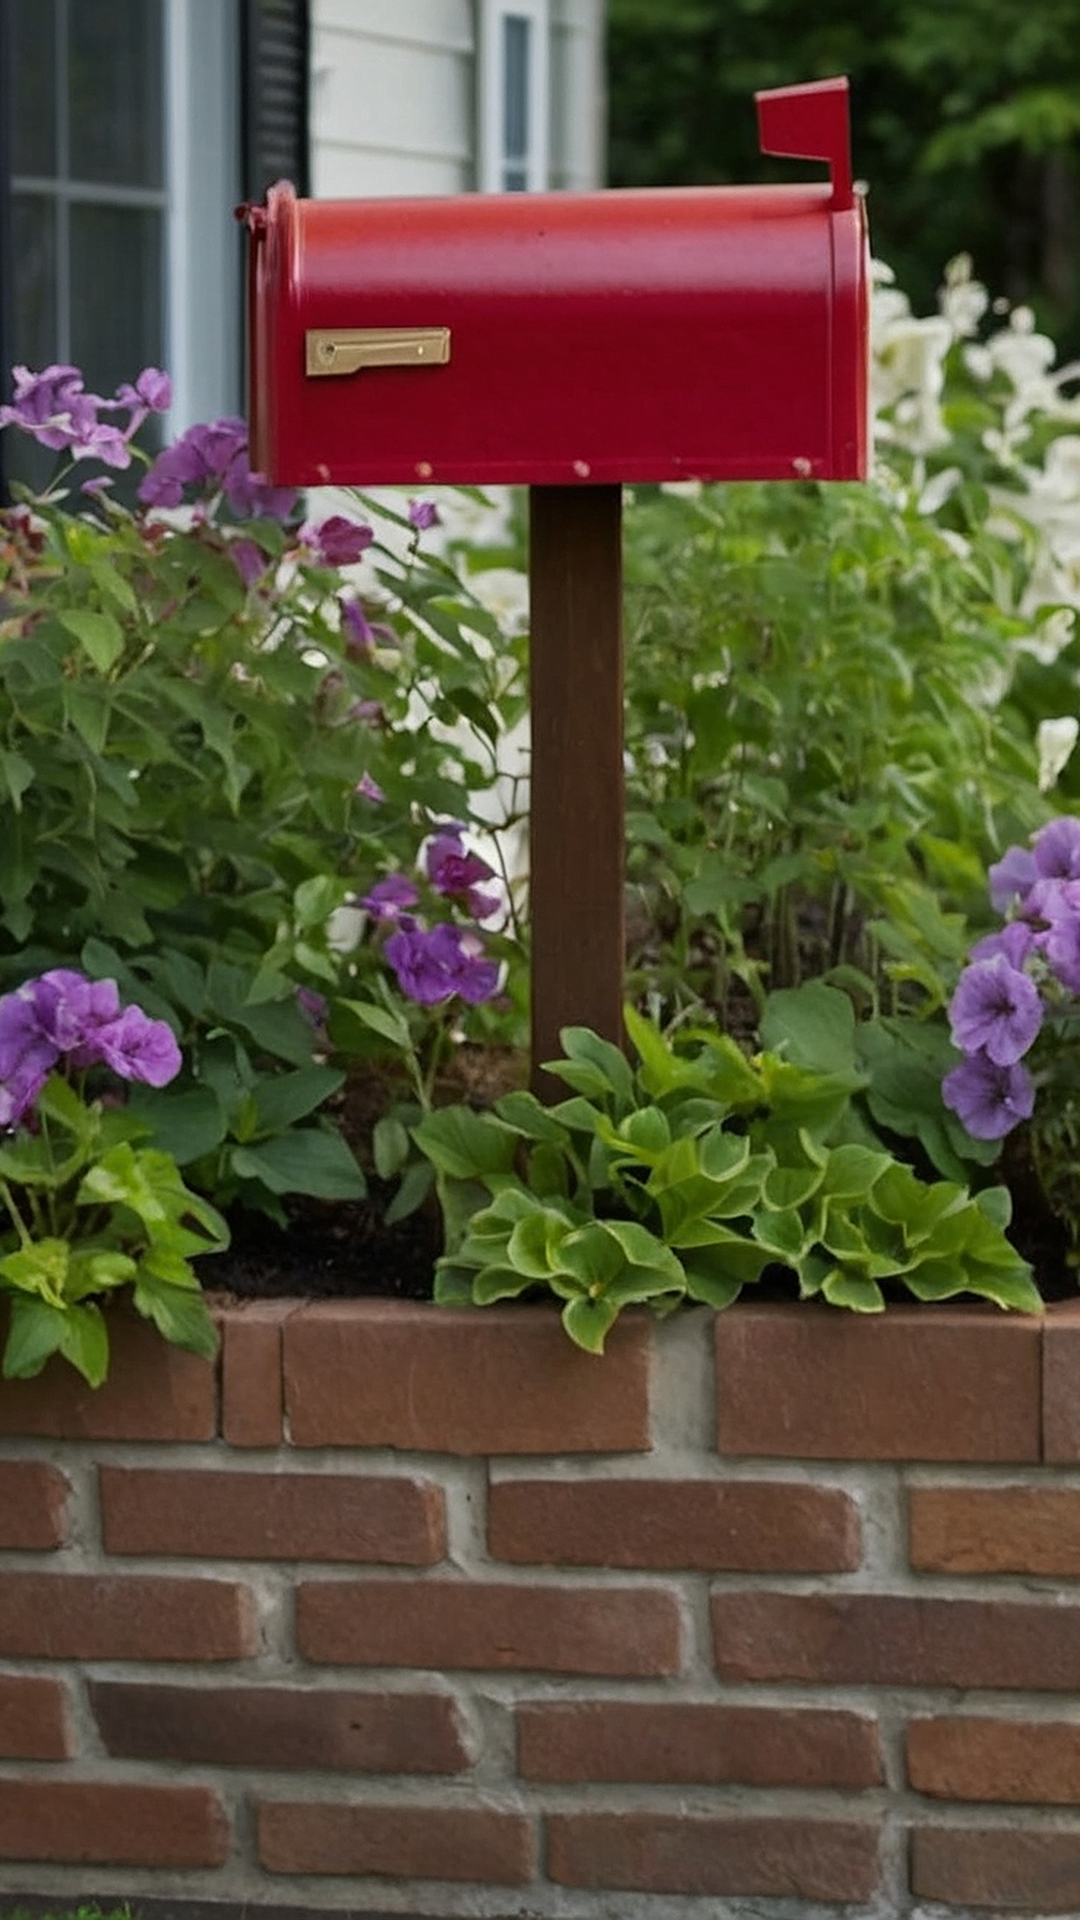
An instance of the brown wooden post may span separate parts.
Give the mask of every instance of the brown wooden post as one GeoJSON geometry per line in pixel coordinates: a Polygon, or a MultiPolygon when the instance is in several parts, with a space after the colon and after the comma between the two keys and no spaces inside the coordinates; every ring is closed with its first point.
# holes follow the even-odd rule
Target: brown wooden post
{"type": "Polygon", "coordinates": [[[531,863],[530,900],[533,1085],[538,1094],[552,1101],[563,1096],[562,1084],[539,1072],[542,1062],[558,1055],[560,1027],[583,1024],[621,1045],[624,953],[624,838],[621,487],[601,486],[535,486],[530,489],[531,863]]]}

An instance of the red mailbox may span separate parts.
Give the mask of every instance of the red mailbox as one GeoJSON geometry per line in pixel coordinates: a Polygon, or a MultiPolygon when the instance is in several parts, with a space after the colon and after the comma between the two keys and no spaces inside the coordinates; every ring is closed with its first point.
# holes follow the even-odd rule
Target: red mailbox
{"type": "Polygon", "coordinates": [[[852,187],[846,81],[838,79],[758,95],[762,150],[830,162],[831,181],[794,185],[359,201],[300,201],[286,184],[271,189],[266,207],[249,209],[252,457],[256,468],[285,484],[602,483],[689,478],[859,478],[866,467],[868,254],[863,204],[852,187]]]}

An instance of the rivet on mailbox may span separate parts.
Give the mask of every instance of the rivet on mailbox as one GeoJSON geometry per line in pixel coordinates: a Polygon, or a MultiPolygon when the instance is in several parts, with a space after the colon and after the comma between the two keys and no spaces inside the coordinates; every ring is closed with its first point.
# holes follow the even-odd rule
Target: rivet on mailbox
{"type": "Polygon", "coordinates": [[[253,465],[278,484],[516,483],[534,489],[532,550],[533,802],[532,880],[534,1060],[555,1052],[559,1025],[577,1020],[619,1037],[622,993],[622,773],[619,484],[680,479],[863,479],[868,459],[868,247],[864,206],[852,183],[846,79],[837,78],[757,95],[762,151],[829,162],[828,183],[369,201],[299,201],[287,183],[269,189],[266,208],[248,209],[251,450],[253,465]]]}

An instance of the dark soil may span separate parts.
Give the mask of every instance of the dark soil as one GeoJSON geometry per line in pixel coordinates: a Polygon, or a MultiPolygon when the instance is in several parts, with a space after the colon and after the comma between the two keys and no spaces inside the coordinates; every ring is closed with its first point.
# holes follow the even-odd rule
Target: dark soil
{"type": "Polygon", "coordinates": [[[232,1243],[228,1251],[203,1267],[203,1280],[208,1287],[244,1298],[386,1296],[407,1299],[431,1299],[434,1264],[442,1248],[439,1218],[425,1210],[388,1229],[380,1214],[391,1191],[372,1181],[372,1197],[366,1202],[322,1202],[297,1200],[289,1206],[289,1223],[284,1229],[266,1217],[246,1210],[231,1214],[232,1243]]]}

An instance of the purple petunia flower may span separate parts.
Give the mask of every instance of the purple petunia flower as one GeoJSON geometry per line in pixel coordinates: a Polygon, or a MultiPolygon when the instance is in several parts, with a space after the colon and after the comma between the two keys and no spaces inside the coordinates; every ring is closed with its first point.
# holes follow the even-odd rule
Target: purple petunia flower
{"type": "Polygon", "coordinates": [[[1033,856],[1037,873],[1044,878],[1063,880],[1080,880],[1080,819],[1068,816],[1063,816],[1052,821],[1040,831],[1033,844],[1033,856]]]}
{"type": "Polygon", "coordinates": [[[101,1026],[116,1018],[121,1010],[116,982],[109,979],[95,982],[71,969],[54,969],[45,973],[19,990],[32,1002],[41,1033],[59,1053],[68,1052],[86,1044],[101,1026]]]}
{"type": "Polygon", "coordinates": [[[499,965],[483,957],[483,946],[477,937],[444,922],[429,930],[414,926],[400,928],[386,943],[386,956],[394,970],[403,993],[423,1006],[439,1005],[456,994],[473,1005],[491,997],[498,990],[499,965]]]}
{"type": "Polygon", "coordinates": [[[138,375],[134,385],[126,383],[117,388],[116,404],[128,407],[135,411],[142,409],[145,417],[146,412],[167,412],[172,403],[172,384],[168,374],[154,367],[147,367],[138,375]]]}
{"type": "Polygon", "coordinates": [[[496,911],[500,903],[498,894],[483,893],[478,883],[495,878],[494,870],[478,855],[466,852],[461,838],[462,828],[453,825],[436,834],[427,846],[425,857],[426,872],[434,888],[445,897],[461,901],[473,918],[482,919],[496,911]]]}
{"type": "Polygon", "coordinates": [[[315,990],[299,983],[295,988],[296,1003],[312,1027],[314,1038],[321,1044],[326,1044],[327,1038],[326,1024],[329,1012],[329,1003],[325,996],[315,990]]]}
{"type": "Polygon", "coordinates": [[[341,602],[341,621],[346,654],[354,660],[369,659],[378,641],[398,645],[398,637],[389,625],[369,621],[365,608],[360,600],[356,598],[341,602]]]}
{"type": "Polygon", "coordinates": [[[990,959],[977,961],[962,973],[948,1011],[954,1044],[966,1053],[985,1052],[996,1066],[1009,1066],[1018,1060],[1029,1049],[1042,1023],[1043,1006],[1035,983],[1012,965],[1001,952],[990,959]]]}
{"type": "Polygon", "coordinates": [[[405,911],[417,903],[419,896],[415,885],[404,875],[395,873],[386,876],[375,883],[359,903],[378,921],[395,921],[405,911]]]}
{"type": "Polygon", "coordinates": [[[308,522],[300,529],[300,538],[313,552],[320,563],[326,566],[339,567],[355,564],[374,541],[374,532],[370,526],[352,521],[341,515],[334,515],[319,524],[308,522]]]}
{"type": "Polygon", "coordinates": [[[1048,965],[1055,976],[1070,992],[1080,994],[1080,914],[1060,916],[1051,926],[1043,941],[1043,952],[1048,965]]]}
{"type": "Polygon", "coordinates": [[[98,1028],[82,1051],[92,1056],[87,1065],[100,1060],[124,1079],[136,1080],[155,1088],[161,1088],[174,1078],[182,1063],[179,1046],[170,1026],[164,1021],[151,1019],[137,1006],[129,1005],[112,1021],[98,1028]]]}
{"type": "Polygon", "coordinates": [[[971,1136],[978,1139],[997,1139],[1003,1137],[1022,1121],[1030,1118],[1034,1107],[1034,1085],[1026,1069],[1017,1063],[1005,1066],[995,1063],[983,1051],[963,1061],[945,1077],[942,1087],[944,1101],[957,1114],[971,1136]]]}
{"type": "Polygon", "coordinates": [[[412,526],[417,532],[425,531],[442,523],[436,504],[430,500],[412,499],[408,502],[407,517],[412,526]]]}
{"type": "Polygon", "coordinates": [[[989,867],[988,876],[991,902],[996,911],[1004,913],[1015,898],[1023,899],[1039,875],[1033,855],[1029,850],[1019,846],[1011,846],[999,861],[989,867]]]}
{"type": "Polygon", "coordinates": [[[137,491],[143,505],[173,508],[180,504],[188,487],[198,495],[224,493],[233,512],[242,518],[261,517],[284,521],[291,515],[297,499],[296,489],[274,487],[249,468],[246,423],[240,418],[228,417],[191,427],[156,458],[137,491]]]}
{"type": "Polygon", "coordinates": [[[1040,937],[1026,918],[1020,918],[983,937],[969,949],[969,961],[989,960],[998,954],[1003,954],[1013,968],[1020,971],[1029,955],[1038,949],[1040,937]]]}
{"type": "Polygon", "coordinates": [[[103,404],[98,396],[84,391],[83,374],[72,365],[54,364],[35,374],[22,364],[13,369],[14,388],[13,403],[0,408],[0,426],[15,425],[52,451],[85,451],[99,426],[97,409],[103,404]]]}
{"type": "Polygon", "coordinates": [[[230,541],[228,552],[246,586],[250,588],[258,580],[264,576],[270,563],[268,557],[255,541],[245,538],[230,541]]]}
{"type": "Polygon", "coordinates": [[[14,368],[14,404],[0,408],[0,426],[14,424],[52,450],[69,452],[75,459],[95,457],[116,468],[127,468],[131,463],[130,441],[150,411],[163,411],[171,402],[171,387],[167,376],[154,368],[144,369],[134,386],[124,383],[111,401],[85,391],[82,373],[72,365],[53,365],[36,374],[22,366],[14,368]],[[125,409],[130,413],[124,430],[99,419],[99,412],[125,409]]]}
{"type": "Polygon", "coordinates": [[[374,804],[382,804],[385,799],[384,791],[366,770],[353,788],[354,794],[367,800],[374,804]]]}

